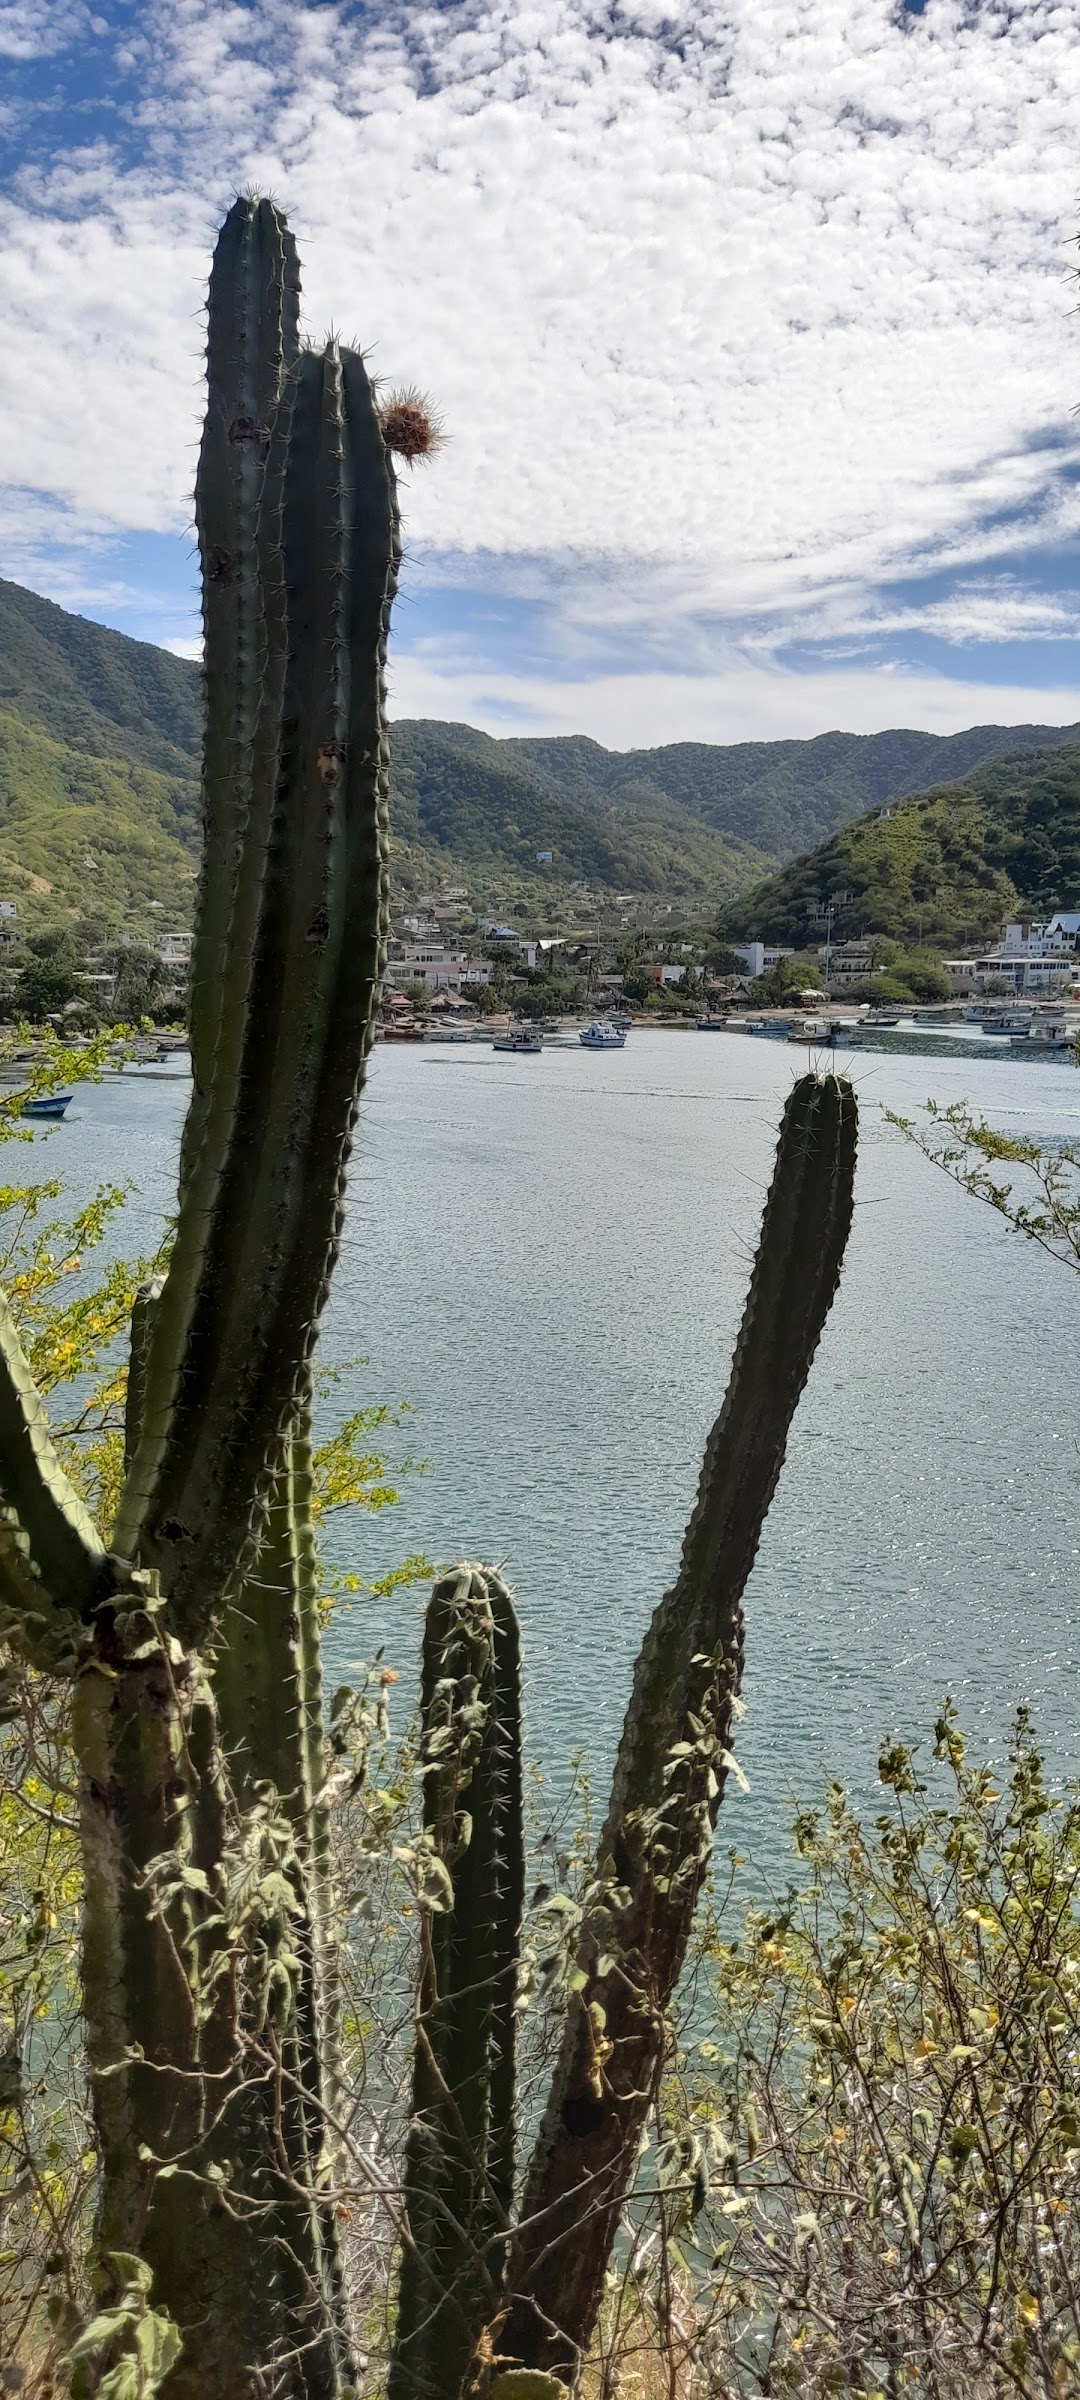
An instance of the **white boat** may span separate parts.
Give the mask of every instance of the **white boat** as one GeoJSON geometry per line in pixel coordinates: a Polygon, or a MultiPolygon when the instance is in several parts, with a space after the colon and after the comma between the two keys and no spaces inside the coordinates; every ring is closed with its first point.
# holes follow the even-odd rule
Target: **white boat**
{"type": "Polygon", "coordinates": [[[787,1035],[788,1041],[833,1049],[852,1045],[857,1027],[852,1021],[817,1018],[807,1018],[798,1021],[787,1035]]]}
{"type": "Polygon", "coordinates": [[[1004,1005],[982,1010],[979,1018],[983,1032],[991,1034],[1026,1035],[1034,1016],[1033,1004],[1012,1006],[1004,1005]]]}
{"type": "Polygon", "coordinates": [[[543,1046],[543,1036],[539,1030],[526,1028],[512,1028],[506,1033],[493,1037],[492,1046],[494,1050],[519,1056],[540,1054],[543,1046]]]}
{"type": "Polygon", "coordinates": [[[1033,1049],[1070,1052],[1075,1049],[1080,1028],[1077,1020],[1055,1019],[1033,1020],[1024,1032],[1014,1032],[1010,1037],[1010,1046],[1024,1052],[1033,1049]]]}
{"type": "Polygon", "coordinates": [[[626,1045],[626,1030],[613,1023],[595,1021],[585,1028],[579,1030],[579,1041],[581,1045],[591,1049],[620,1049],[626,1045]]]}

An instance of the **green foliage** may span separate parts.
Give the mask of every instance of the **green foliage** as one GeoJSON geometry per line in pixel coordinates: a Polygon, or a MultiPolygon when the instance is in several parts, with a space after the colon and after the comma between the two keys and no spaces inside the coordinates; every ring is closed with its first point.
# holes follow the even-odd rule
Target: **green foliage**
{"type": "Polygon", "coordinates": [[[1010,912],[1037,915],[1080,904],[1080,749],[1070,747],[1015,754],[979,768],[963,784],[927,792],[893,806],[888,817],[866,816],[724,909],[719,929],[726,938],[754,936],[798,944],[821,938],[821,910],[834,894],[849,894],[836,912],[834,939],[879,932],[896,938],[905,949],[925,939],[940,951],[993,938],[1010,912]]]}
{"type": "MultiPolygon", "coordinates": [[[[1080,2382],[1080,2070],[1075,2035],[1080,1977],[1080,1788],[1050,1793],[1024,1711],[1000,1772],[972,1763],[951,1706],[936,1725],[931,1772],[895,1740],[881,1754],[882,1810],[868,1826],[838,1785],[794,1819],[797,1877],[775,1906],[750,1908],[735,1938],[716,1921],[700,1943],[709,1990],[707,2037],[690,2027],[666,2096],[668,2178],[660,2176],[666,2274],[695,2269],[694,2342],[717,2388],[733,2396],[769,2392],[821,2400],[872,2393],[935,2393],[939,2400],[1052,2400],[1080,2382]]],[[[657,2266],[644,2225],[638,2239],[644,2281],[656,2294],[657,2266]]]]}
{"type": "Polygon", "coordinates": [[[749,997],[757,1005],[765,1007],[786,1006],[804,990],[816,988],[820,983],[820,974],[816,960],[797,955],[780,959],[759,977],[753,979],[749,987],[749,997]]]}
{"type": "Polygon", "coordinates": [[[61,1014],[79,994],[79,953],[71,936],[66,930],[55,930],[32,938],[28,946],[29,955],[15,977],[12,996],[15,1014],[32,1024],[40,1024],[46,1017],[61,1014]]]}
{"type": "Polygon", "coordinates": [[[1045,1145],[1028,1137],[1006,1135],[974,1115],[964,1101],[944,1107],[928,1101],[922,1123],[885,1111],[886,1121],[898,1129],[965,1191],[992,1209],[1017,1231],[1046,1251],[1056,1261],[1080,1272],[1080,1145],[1064,1140],[1045,1145]]]}
{"type": "Polygon", "coordinates": [[[135,1025],[159,1012],[168,977],[158,953],[147,945],[126,941],[105,954],[104,966],[116,976],[112,1012],[119,1021],[135,1025]]]}
{"type": "Polygon", "coordinates": [[[116,2295],[73,2340],[65,2362],[69,2369],[71,2400],[154,2400],[182,2351],[179,2333],[169,2316],[150,2307],[151,2274],[140,2258],[124,2253],[109,2253],[104,2263],[116,2295]]]}

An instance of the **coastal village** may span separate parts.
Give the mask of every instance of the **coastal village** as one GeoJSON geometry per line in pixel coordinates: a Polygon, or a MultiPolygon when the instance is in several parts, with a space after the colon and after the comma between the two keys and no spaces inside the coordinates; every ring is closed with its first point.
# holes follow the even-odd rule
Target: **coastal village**
{"type": "Polygon", "coordinates": [[[802,949],[758,939],[727,945],[703,922],[687,921],[677,904],[636,903],[630,895],[590,926],[545,932],[474,913],[464,888],[427,895],[411,914],[400,916],[391,938],[381,1032],[389,1039],[483,1039],[517,1019],[557,1032],[586,1018],[757,1031],[800,1039],[960,1022],[1040,1048],[1072,1049],[1080,1028],[1080,912],[1056,912],[1045,920],[1003,923],[997,940],[954,958],[919,952],[907,1005],[897,986],[898,944],[869,934],[824,939],[802,949]]]}
{"type": "MultiPolygon", "coordinates": [[[[904,954],[897,942],[873,933],[841,930],[849,895],[840,893],[818,912],[825,935],[801,948],[760,938],[726,942],[707,908],[629,894],[585,896],[574,915],[530,925],[518,902],[503,916],[476,909],[464,885],[426,893],[398,912],[392,923],[377,1039],[389,1041],[476,1042],[538,1050],[546,1037],[626,1031],[631,1025],[740,1031],[838,1046],[959,1027],[1023,1049],[1074,1054],[1080,1030],[1080,911],[1057,911],[1040,920],[1007,920],[996,938],[951,957],[924,947],[904,954]]],[[[72,935],[24,935],[15,900],[0,900],[0,987],[6,1018],[80,1033],[105,1020],[161,1028],[165,1039],[186,1013],[193,935],[179,927],[81,950],[72,935]]]]}

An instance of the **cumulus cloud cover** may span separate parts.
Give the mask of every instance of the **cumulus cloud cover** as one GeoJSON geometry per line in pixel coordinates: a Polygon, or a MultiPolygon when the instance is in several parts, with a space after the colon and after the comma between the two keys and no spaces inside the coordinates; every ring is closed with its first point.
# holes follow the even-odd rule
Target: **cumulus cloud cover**
{"type": "Polygon", "coordinates": [[[698,0],[460,0],[310,7],[293,1],[0,0],[7,171],[0,200],[2,570],[129,629],[190,644],[185,529],[199,400],[200,304],[214,224],[237,187],[271,189],[287,206],[302,243],[308,330],[338,324],[388,377],[416,381],[436,398],[451,440],[407,488],[410,564],[394,672],[398,708],[631,741],[881,725],[1080,717],[1074,548],[1079,508],[1080,335],[1072,277],[1080,106],[1080,0],[698,0]]]}

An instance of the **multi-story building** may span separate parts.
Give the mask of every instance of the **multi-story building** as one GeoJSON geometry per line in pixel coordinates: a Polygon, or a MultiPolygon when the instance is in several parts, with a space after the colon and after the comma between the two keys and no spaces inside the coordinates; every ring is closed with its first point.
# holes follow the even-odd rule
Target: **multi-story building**
{"type": "Polygon", "coordinates": [[[1059,912],[1044,922],[1017,922],[1006,926],[999,942],[978,955],[944,962],[954,991],[960,996],[999,992],[1026,997],[1057,996],[1080,987],[1080,912],[1059,912]]]}
{"type": "Polygon", "coordinates": [[[489,962],[470,958],[466,954],[436,943],[410,944],[396,942],[391,944],[391,955],[387,968],[387,981],[391,986],[423,981],[431,991],[486,985],[491,978],[489,962]]]}
{"type": "Polygon", "coordinates": [[[793,948],[753,941],[747,944],[731,944],[734,957],[739,959],[749,977],[756,978],[778,964],[780,960],[794,955],[793,948]]]}

